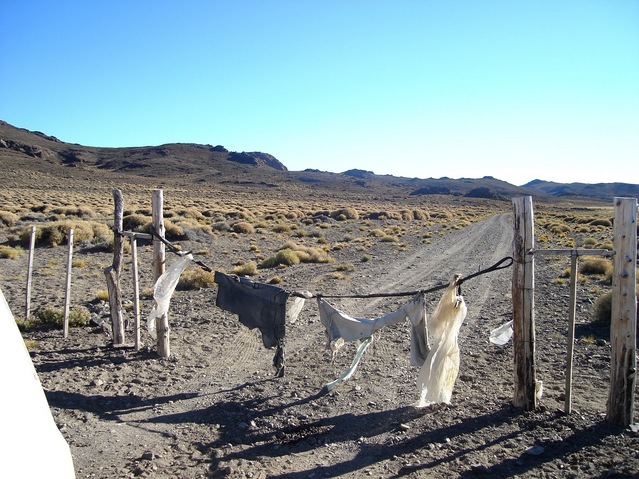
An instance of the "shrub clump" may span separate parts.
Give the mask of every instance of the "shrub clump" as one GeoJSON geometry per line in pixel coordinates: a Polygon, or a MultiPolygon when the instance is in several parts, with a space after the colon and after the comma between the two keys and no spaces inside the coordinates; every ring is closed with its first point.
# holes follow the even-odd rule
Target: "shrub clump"
{"type": "Polygon", "coordinates": [[[18,220],[20,218],[15,214],[10,212],[4,211],[0,211],[0,224],[4,225],[5,226],[14,226],[18,220]]]}
{"type": "Polygon", "coordinates": [[[288,248],[286,248],[279,251],[274,255],[266,259],[260,263],[259,268],[271,268],[277,266],[289,266],[296,265],[300,263],[300,259],[296,253],[296,252],[288,248]]]}
{"type": "MultiPolygon", "coordinates": [[[[106,241],[111,233],[107,225],[98,222],[88,221],[56,221],[36,229],[36,243],[42,245],[46,245],[54,247],[68,242],[68,230],[73,227],[74,233],[74,241],[78,242],[89,241],[106,241]]],[[[31,232],[31,227],[26,227],[21,232],[19,236],[20,240],[23,245],[28,245],[30,240],[31,232]]]]}
{"type": "Polygon", "coordinates": [[[251,234],[255,232],[255,230],[252,224],[248,222],[243,221],[235,223],[232,227],[232,231],[236,233],[247,234],[251,234]]]}
{"type": "Polygon", "coordinates": [[[595,302],[593,309],[593,322],[598,323],[605,324],[609,324],[611,320],[612,306],[612,292],[606,292],[598,298],[595,302]]]}
{"type": "Polygon", "coordinates": [[[238,276],[251,276],[257,274],[258,269],[256,261],[250,261],[237,266],[232,270],[232,273],[238,276]]]}
{"type": "MultiPolygon", "coordinates": [[[[44,326],[53,327],[62,327],[64,320],[64,309],[48,307],[43,309],[36,310],[32,318],[19,324],[24,329],[33,329],[44,326]]],[[[88,324],[90,317],[90,313],[85,307],[76,307],[69,310],[68,321],[69,327],[82,327],[88,324]]]]}
{"type": "Polygon", "coordinates": [[[340,221],[351,220],[355,220],[359,219],[359,213],[355,208],[351,207],[348,207],[331,212],[330,215],[331,217],[340,221]]]}
{"type": "Polygon", "coordinates": [[[4,245],[0,245],[0,258],[7,259],[17,259],[22,255],[23,251],[21,248],[16,248],[4,245]]]}
{"type": "Polygon", "coordinates": [[[590,259],[582,262],[579,267],[579,272],[583,274],[590,275],[609,275],[612,269],[612,265],[611,261],[603,258],[596,258],[594,259],[590,259]]]}
{"type": "Polygon", "coordinates": [[[205,270],[199,267],[189,267],[182,273],[178,282],[177,288],[181,290],[195,290],[203,288],[211,287],[214,282],[214,273],[205,270]]]}

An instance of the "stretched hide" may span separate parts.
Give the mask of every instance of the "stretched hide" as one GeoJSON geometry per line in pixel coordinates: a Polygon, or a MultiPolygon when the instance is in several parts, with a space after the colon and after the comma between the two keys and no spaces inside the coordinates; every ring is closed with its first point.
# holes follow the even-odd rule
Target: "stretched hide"
{"type": "Polygon", "coordinates": [[[0,369],[0,380],[3,392],[0,398],[0,422],[3,436],[2,463],[3,477],[37,478],[75,478],[73,461],[69,447],[53,420],[45,394],[12,313],[0,289],[0,354],[2,365],[0,369]]]}

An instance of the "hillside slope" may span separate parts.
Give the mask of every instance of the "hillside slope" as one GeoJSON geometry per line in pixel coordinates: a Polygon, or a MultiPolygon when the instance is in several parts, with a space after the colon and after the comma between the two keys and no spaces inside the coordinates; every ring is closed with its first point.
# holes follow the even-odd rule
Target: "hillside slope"
{"type": "Polygon", "coordinates": [[[377,195],[449,195],[485,198],[493,200],[507,200],[513,196],[532,195],[539,197],[579,196],[608,200],[615,196],[639,196],[639,186],[620,183],[590,185],[581,183],[561,184],[537,180],[520,187],[489,176],[481,178],[408,178],[389,175],[377,175],[371,171],[353,169],[338,173],[326,172],[319,169],[309,169],[302,171],[288,171],[287,167],[270,154],[261,152],[232,152],[221,146],[181,143],[152,146],[117,148],[90,147],[64,142],[45,133],[18,128],[0,120],[0,167],[15,174],[33,172],[61,178],[89,177],[97,173],[103,178],[125,178],[166,182],[177,181],[182,184],[203,184],[248,189],[267,189],[278,188],[283,191],[292,188],[298,191],[322,191],[336,194],[377,195]]]}

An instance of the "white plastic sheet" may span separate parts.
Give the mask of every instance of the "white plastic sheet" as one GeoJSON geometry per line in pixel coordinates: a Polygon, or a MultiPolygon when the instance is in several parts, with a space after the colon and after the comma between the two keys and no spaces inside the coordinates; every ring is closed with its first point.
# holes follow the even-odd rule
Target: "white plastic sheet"
{"type": "Polygon", "coordinates": [[[170,301],[182,273],[193,260],[192,254],[187,254],[181,257],[166,270],[158,279],[154,287],[154,304],[147,320],[147,328],[149,333],[153,339],[157,339],[156,320],[168,312],[170,301]]]}
{"type": "Polygon", "coordinates": [[[428,330],[431,349],[418,375],[417,384],[421,392],[421,396],[417,406],[422,407],[436,403],[450,403],[453,389],[459,370],[460,356],[458,342],[458,333],[467,313],[467,308],[463,298],[457,294],[457,282],[461,276],[457,275],[451,285],[446,289],[435,310],[428,322],[428,330]]]}
{"type": "Polygon", "coordinates": [[[491,331],[489,339],[491,343],[502,346],[508,343],[513,334],[513,321],[511,320],[503,325],[491,331]]]}

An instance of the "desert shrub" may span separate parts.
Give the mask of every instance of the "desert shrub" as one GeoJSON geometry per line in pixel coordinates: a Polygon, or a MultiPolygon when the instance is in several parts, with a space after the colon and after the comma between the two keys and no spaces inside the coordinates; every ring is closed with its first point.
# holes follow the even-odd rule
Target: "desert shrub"
{"type": "Polygon", "coordinates": [[[277,233],[290,233],[291,229],[290,225],[282,224],[281,223],[273,226],[272,230],[277,233]]]}
{"type": "Polygon", "coordinates": [[[144,232],[148,232],[150,226],[153,220],[149,217],[137,214],[132,214],[123,217],[123,228],[125,231],[144,232]]]}
{"type": "Polygon", "coordinates": [[[108,302],[109,300],[109,295],[108,290],[100,290],[96,292],[95,296],[95,300],[100,301],[108,302]]]}
{"type": "Polygon", "coordinates": [[[268,280],[267,283],[270,284],[278,284],[282,283],[283,279],[279,276],[274,276],[268,280]]]}
{"type": "Polygon", "coordinates": [[[251,276],[257,274],[258,269],[255,261],[250,261],[243,264],[236,266],[232,271],[232,273],[238,276],[251,276]]]}
{"type": "Polygon", "coordinates": [[[381,229],[378,228],[371,230],[369,234],[372,236],[376,237],[380,237],[380,238],[386,235],[386,233],[381,229]]]}
{"type": "Polygon", "coordinates": [[[88,206],[85,205],[81,206],[69,206],[54,208],[52,211],[54,214],[68,216],[75,216],[83,218],[95,218],[97,215],[94,209],[88,206]]]}
{"type": "Polygon", "coordinates": [[[89,323],[90,317],[90,311],[83,307],[74,307],[69,312],[68,321],[69,327],[80,327],[85,326],[89,323]]]}
{"type": "Polygon", "coordinates": [[[594,248],[597,243],[597,241],[593,238],[592,238],[588,237],[590,238],[585,238],[582,243],[584,247],[589,248],[594,248]]]}
{"type": "Polygon", "coordinates": [[[549,227],[550,232],[554,234],[562,234],[571,231],[571,230],[570,226],[563,224],[554,224],[549,227]]]}
{"type": "Polygon", "coordinates": [[[7,226],[14,226],[18,220],[19,218],[16,214],[6,211],[0,211],[0,224],[7,226]]]}
{"type": "MultiPolygon", "coordinates": [[[[38,309],[34,314],[34,320],[29,327],[47,326],[62,327],[64,320],[64,311],[60,308],[47,307],[43,309],[38,309]]],[[[69,312],[68,321],[69,327],[80,327],[88,324],[90,317],[90,312],[85,308],[81,307],[71,308],[69,312]]]]}
{"type": "Polygon", "coordinates": [[[612,307],[612,292],[606,292],[597,298],[594,305],[592,312],[592,316],[593,322],[605,324],[606,323],[610,323],[611,319],[612,307]]]}
{"type": "Polygon", "coordinates": [[[592,220],[589,224],[593,226],[597,226],[612,227],[612,221],[611,221],[607,219],[594,219],[596,220],[592,220]]]}
{"type": "Polygon", "coordinates": [[[250,234],[255,232],[255,230],[252,224],[247,222],[241,221],[243,222],[238,222],[234,224],[233,223],[232,230],[233,232],[245,234],[250,234]]]}
{"type": "Polygon", "coordinates": [[[296,252],[289,248],[284,248],[276,253],[276,254],[266,259],[260,263],[259,268],[269,268],[282,265],[283,266],[289,266],[296,265],[300,263],[300,259],[296,252]]]}
{"type": "Polygon", "coordinates": [[[72,267],[77,268],[83,268],[87,266],[87,264],[86,260],[80,258],[76,258],[72,260],[72,267]]]}
{"type": "Polygon", "coordinates": [[[225,221],[218,221],[211,226],[214,231],[229,231],[230,227],[229,223],[225,221]]]}
{"type": "Polygon", "coordinates": [[[354,265],[350,263],[343,263],[345,264],[340,264],[336,265],[332,268],[336,271],[349,272],[354,270],[354,265]]]}
{"type": "Polygon", "coordinates": [[[189,218],[194,220],[198,222],[202,222],[206,221],[206,217],[195,207],[189,207],[189,208],[177,210],[175,213],[178,216],[182,218],[189,218]]]}
{"type": "Polygon", "coordinates": [[[413,212],[408,210],[402,210],[400,213],[403,221],[413,221],[415,218],[413,212]]]}
{"type": "Polygon", "coordinates": [[[211,287],[214,282],[214,273],[205,270],[199,267],[189,267],[182,273],[178,282],[177,288],[183,290],[194,290],[204,288],[211,287]]]}
{"type": "Polygon", "coordinates": [[[589,259],[580,263],[579,268],[579,272],[583,274],[590,275],[607,275],[612,269],[612,262],[603,258],[595,258],[593,259],[589,259]]]}
{"type": "Polygon", "coordinates": [[[183,228],[169,220],[165,220],[165,238],[168,240],[177,240],[185,238],[185,233],[183,228]]]}
{"type": "Polygon", "coordinates": [[[340,209],[336,211],[331,212],[330,215],[331,217],[336,219],[339,221],[343,221],[351,219],[355,220],[359,219],[359,215],[357,210],[351,206],[346,208],[340,209]]]}
{"type": "Polygon", "coordinates": [[[429,217],[428,213],[426,213],[420,210],[414,210],[413,212],[413,216],[415,220],[424,221],[429,219],[429,217]]]}
{"type": "Polygon", "coordinates": [[[24,250],[20,248],[12,247],[4,245],[0,245],[0,258],[9,259],[15,259],[19,258],[22,254],[24,250]]]}

